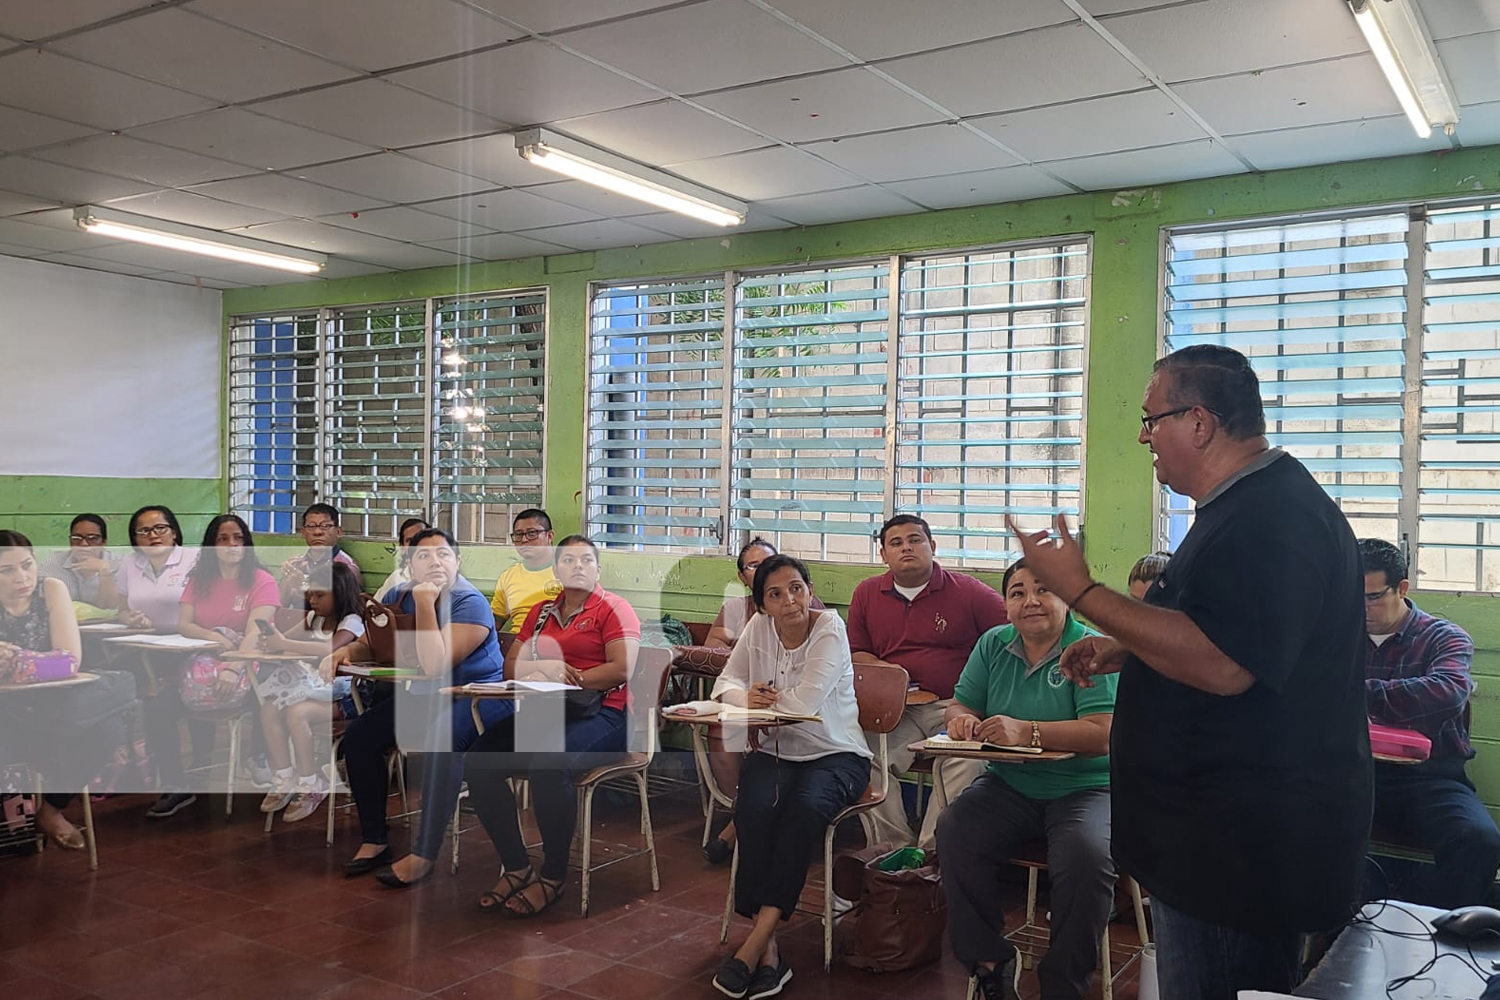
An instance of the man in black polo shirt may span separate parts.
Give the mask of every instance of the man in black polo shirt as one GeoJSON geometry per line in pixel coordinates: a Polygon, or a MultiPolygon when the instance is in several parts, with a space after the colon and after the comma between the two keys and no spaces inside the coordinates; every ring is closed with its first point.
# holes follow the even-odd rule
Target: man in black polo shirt
{"type": "Polygon", "coordinates": [[[1288,993],[1296,981],[1300,932],[1331,929],[1347,920],[1358,898],[1372,803],[1371,766],[1364,698],[1363,570],[1354,536],[1340,511],[1297,460],[1267,445],[1258,381],[1242,354],[1207,344],[1181,350],[1157,362],[1146,390],[1139,442],[1152,448],[1158,480],[1198,502],[1194,524],[1142,605],[1093,581],[1082,553],[1059,518],[1055,541],[1047,531],[1021,537],[1026,559],[1038,578],[1109,635],[1081,640],[1066,651],[1062,670],[1081,685],[1099,673],[1121,671],[1111,742],[1113,805],[1112,851],[1121,870],[1134,875],[1151,894],[1161,996],[1197,1000],[1232,1000],[1242,988],[1288,993]]]}

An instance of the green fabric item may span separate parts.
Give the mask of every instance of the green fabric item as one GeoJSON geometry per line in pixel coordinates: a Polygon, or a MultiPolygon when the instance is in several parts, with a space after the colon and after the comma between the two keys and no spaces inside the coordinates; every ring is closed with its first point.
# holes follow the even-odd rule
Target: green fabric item
{"type": "Polygon", "coordinates": [[[642,621],[641,626],[641,646],[651,648],[670,648],[674,646],[693,644],[691,633],[684,623],[669,614],[664,614],[659,621],[642,621]]]}
{"type": "MultiPolygon", "coordinates": [[[[1021,654],[1016,626],[1008,625],[990,630],[979,639],[956,685],[955,699],[985,718],[1000,714],[1023,720],[1044,722],[1077,719],[1088,715],[1113,712],[1118,678],[1115,674],[1097,676],[1093,688],[1081,688],[1064,678],[1059,669],[1062,649],[1083,637],[1098,634],[1069,615],[1056,653],[1030,672],[1021,654]]],[[[1021,794],[1036,800],[1051,800],[1082,790],[1109,786],[1110,778],[1108,755],[1097,757],[1078,756],[1068,760],[1009,764],[993,763],[988,767],[1021,794]]]]}
{"type": "Polygon", "coordinates": [[[76,619],[80,623],[112,619],[118,614],[115,610],[102,608],[80,601],[73,601],[76,619]]]}

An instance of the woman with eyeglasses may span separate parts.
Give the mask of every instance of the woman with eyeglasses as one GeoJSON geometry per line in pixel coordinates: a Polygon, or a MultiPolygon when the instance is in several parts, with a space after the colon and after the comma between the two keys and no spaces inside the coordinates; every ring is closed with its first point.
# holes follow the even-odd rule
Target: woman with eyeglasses
{"type": "Polygon", "coordinates": [[[149,505],[139,509],[129,519],[127,531],[132,550],[115,573],[121,623],[140,628],[152,628],[158,631],[175,631],[178,618],[178,606],[195,559],[183,548],[182,531],[175,515],[167,506],[149,505]]]}
{"type": "Polygon", "coordinates": [[[430,527],[429,523],[418,517],[409,517],[402,522],[397,532],[397,564],[374,595],[375,600],[383,602],[396,588],[411,583],[409,570],[410,550],[410,542],[418,533],[430,527]]]}
{"type": "Polygon", "coordinates": [[[107,528],[103,518],[96,514],[84,513],[76,516],[69,525],[69,548],[54,551],[41,570],[45,577],[58,579],[67,587],[71,600],[104,609],[114,609],[118,604],[118,594],[114,579],[117,563],[107,548],[107,528]]]}

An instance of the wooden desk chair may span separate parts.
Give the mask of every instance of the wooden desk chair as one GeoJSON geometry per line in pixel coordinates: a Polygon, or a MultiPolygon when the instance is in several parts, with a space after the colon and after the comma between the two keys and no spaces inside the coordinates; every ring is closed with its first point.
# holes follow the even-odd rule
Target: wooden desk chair
{"type": "MultiPolygon", "coordinates": [[[[1019,944],[1018,950],[1023,968],[1030,969],[1049,943],[1051,931],[1036,920],[1039,873],[1047,868],[1047,841],[1039,838],[1021,845],[1009,862],[1027,869],[1028,875],[1025,920],[1021,926],[1005,935],[1007,939],[1019,944]]],[[[1113,981],[1141,952],[1150,941],[1145,915],[1143,898],[1139,884],[1127,874],[1121,872],[1118,877],[1124,881],[1132,899],[1139,938],[1139,946],[1129,951],[1117,971],[1113,972],[1109,927],[1107,922],[1101,939],[1101,987],[1104,1000],[1113,998],[1113,981]]],[[[974,997],[977,983],[971,979],[969,997],[974,997]]]]}
{"type": "MultiPolygon", "coordinates": [[[[836,830],[841,822],[877,807],[889,792],[888,735],[898,725],[903,714],[909,674],[902,668],[890,665],[854,664],[854,686],[859,712],[859,723],[862,731],[879,734],[878,748],[872,762],[871,782],[859,799],[836,815],[825,831],[822,887],[823,897],[820,915],[824,932],[824,958],[825,972],[832,967],[834,923],[832,878],[833,847],[836,830]]],[[[732,860],[721,930],[721,942],[727,942],[730,921],[733,911],[734,887],[738,867],[739,843],[738,839],[732,860]]]]}

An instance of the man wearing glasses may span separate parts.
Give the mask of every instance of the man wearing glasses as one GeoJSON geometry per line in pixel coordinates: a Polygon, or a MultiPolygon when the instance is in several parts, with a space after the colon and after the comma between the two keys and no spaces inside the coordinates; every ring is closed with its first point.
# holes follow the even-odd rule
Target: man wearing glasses
{"type": "Polygon", "coordinates": [[[1489,902],[1500,857],[1500,833],[1465,773],[1465,763],[1474,756],[1464,714],[1474,687],[1470,672],[1473,640],[1457,625],[1425,613],[1409,600],[1408,561],[1398,547],[1381,539],[1363,539],[1359,542],[1364,571],[1367,669],[1365,691],[1370,722],[1420,732],[1433,742],[1430,759],[1415,765],[1375,763],[1375,828],[1382,837],[1432,851],[1435,863],[1430,882],[1383,890],[1379,894],[1447,909],[1489,902]]]}
{"type": "Polygon", "coordinates": [[[353,558],[339,548],[338,543],[342,534],[339,522],[340,515],[336,507],[323,503],[315,503],[308,506],[302,515],[301,534],[308,547],[307,553],[284,561],[279,582],[280,597],[283,607],[303,608],[306,581],[321,569],[331,579],[331,563],[342,562],[352,570],[362,590],[363,583],[361,570],[353,558]]]}
{"type": "Polygon", "coordinates": [[[71,522],[69,532],[69,548],[54,552],[43,567],[42,575],[61,580],[67,587],[72,600],[105,609],[115,609],[119,602],[114,576],[119,561],[107,547],[107,528],[102,516],[85,512],[76,516],[71,522]]]}
{"type": "Polygon", "coordinates": [[[1240,989],[1289,993],[1299,977],[1300,934],[1333,929],[1348,920],[1359,898],[1371,813],[1372,777],[1365,703],[1363,572],[1355,538],[1343,514],[1300,462],[1268,444],[1259,382],[1246,357],[1228,348],[1201,344],[1158,360],[1147,385],[1138,442],[1151,450],[1157,480],[1197,502],[1194,523],[1144,603],[1097,583],[1062,517],[1050,532],[1018,534],[1033,573],[1106,635],[1081,639],[1063,652],[1062,673],[1086,687],[1098,673],[1120,672],[1111,738],[1112,856],[1151,893],[1161,997],[1232,1000],[1240,989]]]}
{"type": "Polygon", "coordinates": [[[491,603],[498,631],[517,634],[532,608],[541,601],[557,597],[563,589],[553,574],[553,531],[549,515],[544,510],[532,508],[521,511],[514,519],[510,537],[521,561],[512,565],[500,574],[491,603]]]}

